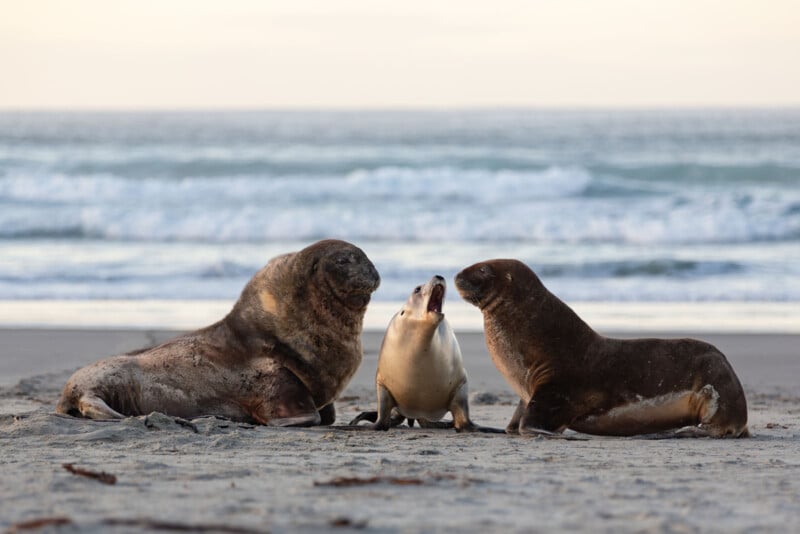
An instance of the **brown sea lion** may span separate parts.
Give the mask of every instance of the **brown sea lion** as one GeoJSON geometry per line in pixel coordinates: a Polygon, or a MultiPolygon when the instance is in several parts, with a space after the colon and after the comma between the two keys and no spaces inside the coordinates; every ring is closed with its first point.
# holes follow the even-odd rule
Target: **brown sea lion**
{"type": "Polygon", "coordinates": [[[388,326],[380,349],[376,379],[378,412],[364,412],[349,423],[355,425],[364,419],[375,423],[365,429],[386,430],[407,418],[411,427],[415,419],[424,428],[454,428],[458,431],[496,432],[496,429],[474,425],[469,416],[467,377],[460,349],[454,332],[442,311],[446,286],[445,279],[437,274],[429,282],[415,288],[401,309],[392,318],[388,326]],[[453,415],[453,422],[439,421],[448,411],[453,415]]]}
{"type": "Polygon", "coordinates": [[[95,418],[116,418],[158,411],[184,418],[215,414],[235,420],[280,426],[308,426],[333,423],[335,414],[333,402],[349,382],[362,360],[361,338],[363,317],[372,292],[378,287],[380,279],[376,269],[361,249],[345,241],[323,240],[299,251],[274,258],[249,281],[230,313],[219,322],[147,350],[102,360],[79,370],[68,380],[57,407],[59,413],[95,418]]]}
{"type": "Polygon", "coordinates": [[[517,260],[504,259],[481,262],[466,268],[455,277],[456,287],[464,299],[482,309],[487,347],[493,362],[521,399],[506,431],[510,433],[560,433],[567,428],[590,434],[622,436],[665,433],[678,436],[748,437],[746,400],[740,382],[724,355],[710,344],[692,339],[613,339],[598,335],[563,302],[547,290],[532,270],[517,260]]]}

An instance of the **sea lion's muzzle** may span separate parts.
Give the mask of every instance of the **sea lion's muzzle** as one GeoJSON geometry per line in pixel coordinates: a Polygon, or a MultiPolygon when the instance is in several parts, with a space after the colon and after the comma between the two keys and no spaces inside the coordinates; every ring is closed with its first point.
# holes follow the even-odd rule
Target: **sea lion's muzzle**
{"type": "Polygon", "coordinates": [[[352,274],[349,281],[350,291],[345,299],[346,305],[352,309],[359,309],[364,307],[370,302],[371,294],[380,286],[380,277],[375,267],[369,260],[365,259],[365,261],[359,264],[357,272],[352,274]]]}
{"type": "Polygon", "coordinates": [[[455,276],[455,285],[457,290],[463,299],[473,304],[478,305],[480,298],[477,287],[474,286],[471,282],[467,280],[463,270],[455,276]]]}
{"type": "Polygon", "coordinates": [[[349,275],[349,285],[353,293],[362,292],[367,294],[371,294],[379,287],[381,279],[377,270],[374,266],[368,259],[364,258],[364,260],[351,267],[349,275]]]}
{"type": "Polygon", "coordinates": [[[345,302],[348,307],[352,309],[357,310],[367,306],[371,300],[371,296],[368,292],[367,294],[352,294],[345,298],[345,302]]]}

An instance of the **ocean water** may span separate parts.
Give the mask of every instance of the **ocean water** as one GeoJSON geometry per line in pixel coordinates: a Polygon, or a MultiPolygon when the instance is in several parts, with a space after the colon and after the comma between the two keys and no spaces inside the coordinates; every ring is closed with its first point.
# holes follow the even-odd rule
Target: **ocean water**
{"type": "Polygon", "coordinates": [[[383,277],[375,302],[402,302],[414,286],[438,273],[449,278],[468,264],[488,258],[515,257],[530,265],[552,291],[568,302],[800,302],[800,110],[553,111],[241,112],[86,113],[0,112],[0,300],[234,300],[250,276],[273,256],[327,237],[346,239],[365,249],[383,277]]]}

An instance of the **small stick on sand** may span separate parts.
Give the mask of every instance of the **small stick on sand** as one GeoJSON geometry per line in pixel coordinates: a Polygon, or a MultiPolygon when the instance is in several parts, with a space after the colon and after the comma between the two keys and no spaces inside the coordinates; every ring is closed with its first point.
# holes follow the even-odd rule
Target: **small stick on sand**
{"type": "Polygon", "coordinates": [[[38,530],[46,527],[55,526],[60,526],[72,524],[72,520],[67,517],[45,517],[12,524],[7,531],[10,534],[30,530],[38,530]]]}
{"type": "Polygon", "coordinates": [[[321,482],[315,481],[313,486],[323,486],[346,487],[385,483],[396,485],[422,485],[426,482],[420,479],[404,478],[392,477],[375,476],[367,478],[351,477],[338,477],[329,481],[321,482]]]}
{"type": "Polygon", "coordinates": [[[112,485],[116,483],[117,479],[115,475],[104,472],[95,472],[75,467],[70,463],[68,464],[62,464],[62,467],[71,473],[76,475],[83,476],[97,480],[102,483],[112,485]]]}
{"type": "Polygon", "coordinates": [[[267,531],[248,529],[250,528],[221,525],[223,524],[191,524],[156,520],[143,518],[137,519],[125,519],[109,518],[102,521],[104,525],[113,526],[126,526],[140,528],[146,530],[153,530],[183,532],[209,532],[225,534],[263,534],[267,531]]]}

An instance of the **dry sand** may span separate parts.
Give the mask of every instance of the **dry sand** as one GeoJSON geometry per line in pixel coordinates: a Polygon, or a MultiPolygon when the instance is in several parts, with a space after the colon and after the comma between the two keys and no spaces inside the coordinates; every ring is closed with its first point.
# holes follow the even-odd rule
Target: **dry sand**
{"type": "MultiPolygon", "coordinates": [[[[800,527],[800,335],[701,335],[726,353],[745,386],[749,403],[752,440],[659,440],[596,438],[585,441],[535,439],[501,435],[469,435],[443,430],[397,428],[384,433],[316,429],[273,429],[201,417],[184,426],[160,414],[105,423],[55,416],[54,405],[62,386],[73,369],[105,356],[148,345],[174,335],[170,332],[118,331],[0,330],[0,529],[22,529],[28,521],[43,519],[66,524],[44,528],[61,532],[133,532],[190,528],[195,531],[267,532],[324,531],[336,528],[382,532],[409,531],[577,531],[594,532],[797,531],[800,527]],[[116,476],[115,485],[68,472],[62,465],[116,476]]],[[[471,385],[473,419],[480,424],[503,427],[511,415],[515,398],[488,359],[481,334],[459,334],[471,385]]],[[[381,333],[365,333],[365,362],[337,405],[339,423],[344,423],[360,411],[374,406],[373,379],[381,333]]]]}

